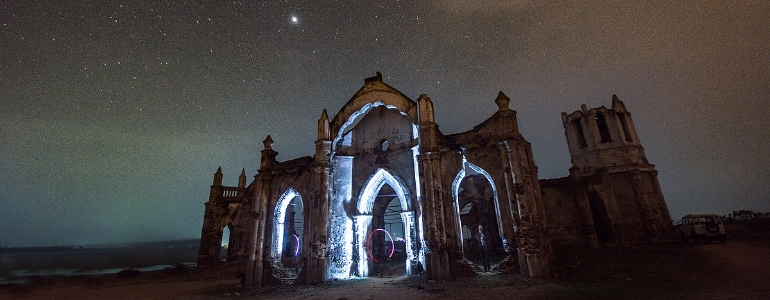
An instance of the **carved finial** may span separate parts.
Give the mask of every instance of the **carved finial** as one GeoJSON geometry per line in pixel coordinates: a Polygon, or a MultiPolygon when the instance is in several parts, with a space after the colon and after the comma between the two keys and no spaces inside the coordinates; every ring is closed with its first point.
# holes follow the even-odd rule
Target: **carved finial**
{"type": "Polygon", "coordinates": [[[245,169],[242,169],[242,172],[240,176],[239,177],[238,187],[240,188],[244,188],[246,183],[246,180],[245,169]]]}
{"type": "Polygon", "coordinates": [[[322,113],[321,117],[318,121],[318,140],[329,140],[331,135],[330,129],[330,125],[327,112],[325,108],[322,113]]]}
{"type": "Polygon", "coordinates": [[[221,171],[221,166],[220,166],[214,176],[213,183],[212,185],[215,186],[221,186],[223,175],[221,171]]]}
{"type": "Polygon", "coordinates": [[[496,104],[498,105],[499,111],[505,111],[510,110],[509,104],[510,100],[511,99],[507,96],[501,91],[500,91],[495,101],[496,104]]]}
{"type": "Polygon", "coordinates": [[[270,135],[269,134],[263,142],[264,148],[265,149],[272,149],[271,147],[273,144],[274,143],[270,135]]]}

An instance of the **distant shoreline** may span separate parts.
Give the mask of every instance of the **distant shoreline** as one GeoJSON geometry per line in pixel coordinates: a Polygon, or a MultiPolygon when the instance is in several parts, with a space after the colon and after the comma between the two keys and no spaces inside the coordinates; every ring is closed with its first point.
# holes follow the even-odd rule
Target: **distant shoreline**
{"type": "Polygon", "coordinates": [[[86,246],[24,247],[0,249],[0,278],[12,278],[22,276],[38,276],[61,275],[69,276],[84,275],[95,275],[93,271],[104,273],[106,271],[115,273],[125,269],[138,269],[166,267],[181,264],[191,264],[196,261],[199,244],[199,240],[182,240],[178,241],[170,241],[86,246]]]}

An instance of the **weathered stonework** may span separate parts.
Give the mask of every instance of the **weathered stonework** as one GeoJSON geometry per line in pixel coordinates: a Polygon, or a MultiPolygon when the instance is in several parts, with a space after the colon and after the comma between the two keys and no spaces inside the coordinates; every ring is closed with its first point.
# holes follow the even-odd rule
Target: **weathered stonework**
{"type": "Polygon", "coordinates": [[[671,234],[668,210],[657,181],[657,172],[646,159],[631,119],[622,102],[613,96],[612,108],[583,109],[562,117],[573,163],[569,177],[539,181],[530,143],[520,134],[515,111],[509,108],[510,99],[501,92],[495,100],[499,111],[470,131],[448,135],[440,132],[434,118],[432,100],[423,94],[416,102],[384,83],[379,72],[376,77],[366,79],[364,85],[331,121],[324,109],[319,120],[315,155],[282,162],[277,161],[270,136],[264,141],[259,172],[247,187],[243,171],[237,187],[222,187],[222,171],[217,169],[205,211],[198,265],[205,266],[219,262],[223,229],[231,230],[227,259],[245,261],[247,286],[258,286],[277,283],[278,274],[288,267],[299,270],[295,282],[309,284],[335,279],[368,276],[380,268],[385,256],[401,255],[407,275],[424,272],[426,279],[448,279],[476,274],[476,268],[464,257],[474,242],[471,230],[482,224],[493,238],[489,245],[507,254],[497,270],[535,277],[549,277],[549,263],[555,245],[574,245],[596,247],[604,243],[620,245],[665,238],[671,234]],[[301,206],[304,223],[294,226],[295,213],[301,206]],[[399,237],[384,238],[386,225],[399,237]]]}

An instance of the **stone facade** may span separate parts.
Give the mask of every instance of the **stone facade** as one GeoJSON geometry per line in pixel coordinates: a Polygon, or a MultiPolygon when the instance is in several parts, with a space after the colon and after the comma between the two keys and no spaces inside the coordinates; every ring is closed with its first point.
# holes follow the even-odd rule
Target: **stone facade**
{"type": "Polygon", "coordinates": [[[299,271],[295,282],[309,284],[330,280],[370,276],[384,256],[402,255],[406,275],[424,273],[427,279],[447,279],[474,275],[477,269],[466,258],[477,225],[482,225],[494,238],[489,244],[505,254],[497,270],[533,277],[547,277],[554,245],[580,245],[594,247],[604,243],[616,245],[666,238],[671,232],[668,210],[659,187],[654,166],[647,162],[632,121],[622,102],[613,96],[612,108],[583,109],[562,117],[573,163],[569,177],[540,181],[530,145],[519,132],[516,112],[509,107],[509,98],[501,92],[495,100],[499,110],[485,121],[466,132],[447,135],[440,132],[434,118],[433,102],[424,94],[414,101],[383,82],[380,73],[366,80],[364,85],[331,120],[323,110],[319,120],[315,155],[282,162],[277,161],[270,136],[264,141],[259,172],[248,186],[243,171],[237,187],[222,187],[222,171],[217,170],[205,210],[198,264],[202,266],[213,265],[220,261],[220,246],[225,226],[230,232],[227,260],[243,260],[247,265],[246,284],[252,287],[278,282],[275,274],[293,264],[299,271]],[[294,221],[301,215],[302,222],[294,221]]]}

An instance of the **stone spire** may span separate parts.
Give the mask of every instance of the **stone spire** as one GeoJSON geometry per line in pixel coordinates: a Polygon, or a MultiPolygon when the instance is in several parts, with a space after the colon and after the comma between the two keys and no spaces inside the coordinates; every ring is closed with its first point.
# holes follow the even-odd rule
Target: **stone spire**
{"type": "Polygon", "coordinates": [[[244,188],[246,183],[246,180],[245,169],[242,169],[242,173],[240,174],[239,179],[238,188],[244,188]]]}
{"type": "Polygon", "coordinates": [[[221,186],[222,182],[223,174],[221,170],[221,167],[219,167],[214,175],[213,186],[221,186]]]}
{"type": "Polygon", "coordinates": [[[330,123],[328,117],[328,115],[326,109],[324,109],[320,118],[318,121],[318,140],[331,140],[330,123]]]}

